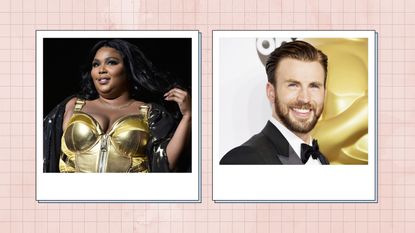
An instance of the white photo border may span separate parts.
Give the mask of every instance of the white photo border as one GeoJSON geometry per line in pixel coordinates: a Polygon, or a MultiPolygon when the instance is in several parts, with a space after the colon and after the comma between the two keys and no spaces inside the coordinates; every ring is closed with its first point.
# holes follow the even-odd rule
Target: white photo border
{"type": "Polygon", "coordinates": [[[121,31],[49,31],[37,30],[36,35],[36,200],[40,202],[153,202],[201,202],[201,153],[200,149],[201,135],[201,92],[200,88],[201,80],[201,32],[194,30],[190,31],[129,31],[125,30],[121,31]],[[191,38],[191,58],[192,68],[191,72],[192,100],[192,125],[191,172],[187,173],[125,173],[121,174],[115,173],[43,173],[43,46],[44,38],[132,38],[191,38]]]}
{"type": "Polygon", "coordinates": [[[213,145],[212,166],[213,170],[212,177],[212,199],[216,202],[310,202],[327,202],[331,203],[346,202],[361,202],[370,203],[378,201],[378,185],[377,116],[377,90],[377,33],[373,31],[213,31],[213,72],[213,145]],[[368,98],[369,102],[368,109],[368,136],[369,140],[368,157],[368,165],[355,165],[313,166],[292,165],[288,166],[276,165],[219,165],[220,160],[224,154],[219,153],[219,146],[221,142],[220,134],[221,114],[227,114],[217,110],[220,108],[222,88],[231,88],[219,85],[221,80],[220,73],[221,66],[225,66],[228,64],[221,64],[221,53],[220,40],[226,38],[234,39],[257,38],[368,38],[368,98]],[[288,180],[283,177],[290,177],[288,180]]]}

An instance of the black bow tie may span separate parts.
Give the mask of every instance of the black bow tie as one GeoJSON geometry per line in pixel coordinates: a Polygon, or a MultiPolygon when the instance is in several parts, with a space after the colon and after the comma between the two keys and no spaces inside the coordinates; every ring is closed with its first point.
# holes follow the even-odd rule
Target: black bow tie
{"type": "Polygon", "coordinates": [[[329,164],[325,157],[324,156],[319,150],[319,146],[318,145],[317,140],[313,139],[312,144],[312,146],[309,145],[304,143],[301,144],[301,159],[304,165],[307,162],[310,157],[311,155],[313,159],[319,159],[322,165],[323,164],[329,164]]]}

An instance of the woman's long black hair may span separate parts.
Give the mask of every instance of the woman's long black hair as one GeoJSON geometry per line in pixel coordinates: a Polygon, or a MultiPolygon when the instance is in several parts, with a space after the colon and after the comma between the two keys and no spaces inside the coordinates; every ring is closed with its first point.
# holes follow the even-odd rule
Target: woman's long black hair
{"type": "Polygon", "coordinates": [[[159,71],[145,56],[137,46],[121,39],[112,39],[108,40],[101,40],[94,45],[90,52],[87,65],[82,70],[81,91],[77,96],[89,100],[98,98],[98,93],[91,78],[92,62],[98,50],[103,47],[109,47],[115,49],[121,54],[129,82],[130,86],[129,92],[131,97],[137,100],[148,102],[154,102],[165,105],[163,102],[163,94],[174,87],[182,87],[174,78],[167,73],[159,71]]]}

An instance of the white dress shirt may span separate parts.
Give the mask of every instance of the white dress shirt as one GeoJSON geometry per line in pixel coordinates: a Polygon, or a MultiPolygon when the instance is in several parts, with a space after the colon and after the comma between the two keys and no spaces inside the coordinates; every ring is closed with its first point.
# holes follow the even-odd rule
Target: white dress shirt
{"type": "MultiPolygon", "coordinates": [[[[271,116],[270,118],[270,122],[274,124],[274,125],[281,133],[286,139],[295,152],[300,158],[301,160],[301,145],[302,143],[306,143],[311,146],[312,144],[312,138],[310,137],[308,141],[309,142],[305,142],[291,131],[288,129],[281,123],[271,116]]],[[[321,163],[318,159],[314,159],[310,156],[309,160],[307,161],[305,165],[321,165],[321,163]]]]}

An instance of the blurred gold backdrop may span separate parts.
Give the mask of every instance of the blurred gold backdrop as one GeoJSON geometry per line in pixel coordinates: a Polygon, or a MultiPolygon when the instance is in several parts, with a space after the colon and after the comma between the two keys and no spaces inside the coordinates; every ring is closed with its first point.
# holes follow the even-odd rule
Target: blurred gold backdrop
{"type": "Polygon", "coordinates": [[[312,133],[314,137],[318,139],[319,145],[321,150],[330,161],[331,164],[368,164],[368,43],[367,39],[349,39],[326,38],[322,39],[304,39],[323,51],[328,57],[328,65],[327,92],[323,114],[312,133]]]}

